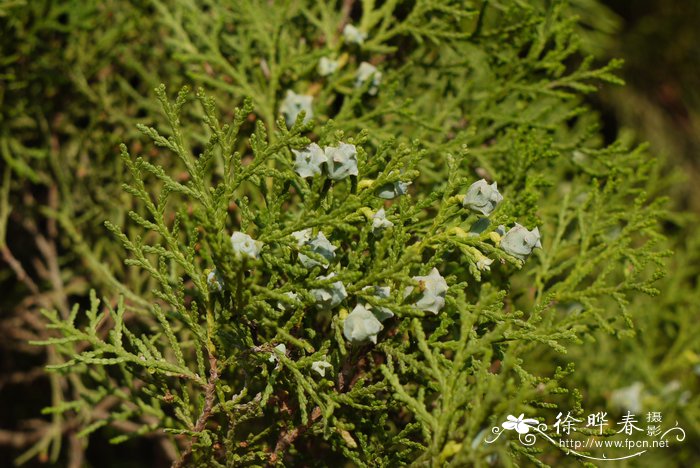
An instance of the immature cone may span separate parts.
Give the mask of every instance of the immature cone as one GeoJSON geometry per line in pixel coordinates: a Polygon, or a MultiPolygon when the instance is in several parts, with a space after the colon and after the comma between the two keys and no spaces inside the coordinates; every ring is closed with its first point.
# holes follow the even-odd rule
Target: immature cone
{"type": "Polygon", "coordinates": [[[345,143],[341,143],[336,147],[326,147],[325,152],[327,160],[327,166],[329,177],[334,180],[340,180],[348,177],[352,175],[358,176],[358,168],[357,151],[354,145],[345,143]]]}
{"type": "Polygon", "coordinates": [[[531,232],[525,227],[516,223],[514,227],[509,230],[503,237],[500,242],[501,249],[518,258],[524,260],[529,256],[534,248],[541,248],[540,235],[539,231],[536,226],[531,232]]]}
{"type": "Polygon", "coordinates": [[[377,193],[377,197],[385,199],[393,199],[404,194],[408,193],[408,188],[411,182],[407,182],[397,181],[397,182],[385,184],[378,188],[377,193]]]}
{"type": "Polygon", "coordinates": [[[367,33],[361,31],[352,24],[347,24],[343,30],[343,36],[348,43],[361,44],[367,39],[368,35],[367,33]]]}
{"type": "Polygon", "coordinates": [[[312,143],[302,150],[291,150],[295,156],[294,169],[302,178],[312,177],[315,175],[322,173],[322,166],[326,161],[326,157],[322,148],[315,143],[312,143]]]}
{"type": "Polygon", "coordinates": [[[316,372],[322,377],[325,377],[325,373],[327,368],[332,368],[332,364],[324,360],[319,360],[321,361],[314,361],[311,366],[311,369],[316,372]]]}
{"type": "MultiPolygon", "coordinates": [[[[274,351],[275,350],[284,356],[286,353],[286,347],[284,343],[280,343],[279,345],[275,346],[274,351]]],[[[278,360],[278,358],[277,354],[273,351],[268,359],[269,362],[274,362],[278,360]]]]}
{"type": "Polygon", "coordinates": [[[359,88],[363,86],[366,81],[371,80],[371,85],[368,91],[369,95],[375,95],[377,92],[382,79],[382,73],[378,71],[376,67],[367,62],[362,62],[359,67],[356,74],[355,87],[359,88]]]}
{"type": "Polygon", "coordinates": [[[386,216],[384,208],[380,208],[372,217],[372,230],[373,234],[377,235],[383,230],[390,227],[394,226],[394,224],[386,218],[386,216]]]}
{"type": "Polygon", "coordinates": [[[368,341],[376,344],[378,334],[383,328],[383,326],[373,313],[364,306],[359,303],[347,317],[344,322],[343,333],[346,339],[352,343],[362,343],[368,341]]]}
{"type": "Polygon", "coordinates": [[[216,270],[214,269],[208,273],[207,278],[207,284],[211,292],[212,291],[216,291],[221,292],[223,288],[223,281],[216,270]]]}
{"type": "Polygon", "coordinates": [[[313,116],[312,103],[314,96],[297,94],[291,90],[287,90],[285,98],[281,104],[280,113],[284,115],[287,126],[291,128],[295,122],[297,117],[302,110],[305,111],[305,115],[303,123],[307,123],[313,116]]]}
{"type": "Polygon", "coordinates": [[[297,293],[289,291],[282,294],[286,296],[292,301],[289,302],[277,301],[277,309],[284,311],[288,311],[293,309],[297,306],[294,303],[298,302],[298,294],[297,293]]]}
{"type": "Polygon", "coordinates": [[[498,204],[503,200],[503,196],[498,191],[496,182],[490,185],[483,179],[481,179],[470,186],[463,200],[463,206],[467,207],[475,211],[478,211],[485,215],[488,215],[495,210],[498,204]]]}
{"type": "Polygon", "coordinates": [[[614,409],[625,410],[635,413],[639,413],[642,409],[642,404],[644,389],[644,383],[637,381],[626,387],[619,388],[611,392],[609,399],[610,403],[614,409]]]}
{"type": "MultiPolygon", "coordinates": [[[[448,287],[446,282],[437,269],[433,268],[428,276],[416,276],[412,278],[421,283],[423,288],[422,294],[418,301],[414,303],[414,307],[420,310],[437,314],[445,306],[445,297],[448,287]]],[[[413,286],[408,286],[404,292],[404,296],[410,295],[413,290],[413,286]]]]}
{"type": "Polygon", "coordinates": [[[333,60],[326,57],[322,57],[319,62],[318,67],[318,73],[322,76],[328,76],[332,74],[337,70],[339,66],[339,62],[337,60],[333,60]]]}
{"type": "Polygon", "coordinates": [[[311,229],[306,229],[301,231],[297,231],[291,234],[297,241],[298,245],[310,247],[311,251],[323,257],[327,262],[321,263],[300,252],[297,257],[306,268],[312,268],[315,266],[320,266],[324,268],[328,268],[330,262],[335,259],[335,255],[334,251],[337,249],[326,237],[321,231],[311,240],[311,229]]]}
{"type": "MultiPolygon", "coordinates": [[[[379,307],[366,304],[365,307],[372,312],[379,321],[382,322],[392,317],[395,315],[391,309],[384,307],[379,307]]],[[[391,292],[390,287],[386,286],[367,286],[362,289],[364,291],[369,290],[373,290],[373,295],[381,299],[385,299],[389,298],[391,292]]]]}
{"type": "MultiPolygon", "coordinates": [[[[317,308],[321,310],[329,310],[337,306],[347,297],[347,293],[345,289],[344,285],[341,281],[337,281],[325,287],[310,290],[310,292],[315,299],[317,308]]],[[[330,275],[319,277],[319,279],[329,279],[335,276],[335,273],[331,273],[330,275]]]]}
{"type": "Polygon", "coordinates": [[[232,247],[237,256],[245,255],[252,258],[258,258],[263,243],[255,240],[247,234],[240,232],[234,232],[231,237],[231,241],[232,247]]]}

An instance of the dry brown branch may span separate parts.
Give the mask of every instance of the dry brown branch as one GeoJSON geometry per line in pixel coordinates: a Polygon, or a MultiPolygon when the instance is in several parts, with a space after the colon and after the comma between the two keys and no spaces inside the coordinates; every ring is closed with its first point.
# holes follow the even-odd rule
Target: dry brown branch
{"type": "Polygon", "coordinates": [[[35,282],[29,276],[19,261],[14,256],[6,244],[5,245],[0,246],[0,252],[4,261],[6,262],[15,273],[19,281],[25,284],[33,294],[39,294],[39,289],[35,282]]]}
{"type": "Polygon", "coordinates": [[[51,283],[54,293],[54,303],[61,313],[64,319],[68,317],[69,313],[69,307],[63,281],[61,277],[56,248],[54,242],[47,240],[42,234],[35,234],[35,242],[39,250],[42,254],[48,269],[48,279],[51,283]]]}
{"type": "Polygon", "coordinates": [[[5,374],[0,379],[0,390],[6,385],[29,384],[35,380],[46,376],[46,370],[42,367],[38,367],[22,371],[17,371],[5,374]]]}
{"type": "MultiPolygon", "coordinates": [[[[205,389],[205,396],[204,405],[200,414],[192,431],[195,432],[201,432],[205,429],[207,422],[211,416],[214,405],[216,393],[216,387],[219,377],[216,357],[209,353],[209,360],[210,366],[209,377],[205,389]]],[[[196,441],[196,437],[193,437],[187,448],[182,454],[179,460],[172,463],[172,468],[183,468],[188,462],[192,452],[193,446],[196,441]]]]}
{"type": "MultiPolygon", "coordinates": [[[[0,445],[7,446],[17,449],[22,449],[36,443],[45,438],[50,437],[54,426],[53,422],[42,419],[30,419],[23,422],[23,429],[13,430],[6,430],[0,429],[0,445]]],[[[69,438],[71,445],[70,452],[75,452],[73,460],[82,460],[84,449],[83,443],[77,436],[77,431],[86,424],[84,419],[77,415],[67,417],[60,428],[61,433],[69,438]],[[80,449],[81,455],[77,454],[80,449]]],[[[113,407],[124,404],[124,400],[111,396],[103,399],[91,410],[90,417],[92,422],[109,418],[113,407]]],[[[174,445],[165,433],[159,432],[148,433],[143,436],[157,439],[163,454],[170,460],[175,460],[177,456],[174,445]]],[[[134,433],[143,426],[136,422],[125,420],[110,421],[111,426],[125,433],[134,433]]],[[[147,424],[154,424],[158,421],[153,417],[144,417],[143,422],[147,424]]],[[[83,466],[83,462],[72,466],[83,466]]]]}
{"type": "Polygon", "coordinates": [[[347,23],[350,17],[355,0],[343,0],[341,12],[341,20],[339,24],[339,31],[341,31],[347,23]]]}
{"type": "Polygon", "coordinates": [[[270,456],[268,467],[276,464],[280,457],[294,441],[314,424],[320,417],[322,413],[320,407],[315,407],[312,411],[309,421],[305,424],[296,427],[289,431],[285,431],[283,430],[276,444],[274,451],[270,456]]]}

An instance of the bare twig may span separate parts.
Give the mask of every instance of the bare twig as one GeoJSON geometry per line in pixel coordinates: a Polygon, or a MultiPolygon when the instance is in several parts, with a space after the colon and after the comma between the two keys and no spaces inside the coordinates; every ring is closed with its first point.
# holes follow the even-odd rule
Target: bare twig
{"type": "Polygon", "coordinates": [[[38,248],[44,257],[48,270],[48,277],[56,294],[54,302],[61,312],[64,319],[68,317],[69,309],[63,281],[61,277],[60,270],[58,263],[58,258],[55,243],[47,239],[42,235],[37,233],[35,236],[35,241],[38,248]]]}
{"type": "Polygon", "coordinates": [[[341,12],[341,20],[339,24],[339,31],[341,31],[347,23],[350,17],[355,0],[343,0],[341,12]]]}
{"type": "Polygon", "coordinates": [[[68,437],[69,441],[68,462],[67,465],[68,468],[82,468],[84,463],[85,453],[85,445],[84,441],[79,438],[76,433],[73,433],[68,437]]]}
{"type": "Polygon", "coordinates": [[[25,284],[33,294],[39,294],[39,288],[29,276],[24,269],[22,265],[14,256],[6,244],[5,245],[0,246],[0,252],[4,261],[10,266],[15,273],[19,281],[25,284]]]}
{"type": "Polygon", "coordinates": [[[274,465],[279,459],[280,455],[284,453],[287,449],[294,441],[314,424],[320,417],[322,413],[320,408],[317,406],[312,411],[311,417],[307,423],[296,427],[289,431],[282,431],[276,444],[274,452],[270,456],[268,467],[274,465]]]}
{"type": "MultiPolygon", "coordinates": [[[[193,429],[193,432],[202,432],[205,428],[208,420],[211,416],[215,401],[216,391],[216,384],[219,378],[216,357],[209,353],[210,373],[205,389],[205,396],[204,405],[193,429]]],[[[172,463],[172,468],[183,468],[188,462],[192,452],[196,437],[193,437],[187,449],[182,454],[179,460],[172,463]]]]}
{"type": "Polygon", "coordinates": [[[5,374],[0,379],[0,391],[5,385],[28,384],[36,379],[41,378],[46,376],[46,370],[42,367],[38,367],[22,371],[17,371],[5,374]]]}

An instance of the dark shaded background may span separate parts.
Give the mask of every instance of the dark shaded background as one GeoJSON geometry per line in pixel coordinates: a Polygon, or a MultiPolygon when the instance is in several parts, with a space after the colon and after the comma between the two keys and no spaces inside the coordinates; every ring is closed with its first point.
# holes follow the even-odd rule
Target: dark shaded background
{"type": "Polygon", "coordinates": [[[627,83],[625,88],[605,89],[598,97],[598,105],[605,113],[609,132],[632,131],[637,139],[650,142],[652,153],[665,158],[685,176],[687,183],[677,186],[674,195],[679,207],[700,212],[700,185],[697,181],[700,174],[700,2],[696,0],[609,0],[605,3],[619,16],[619,29],[611,38],[609,49],[604,52],[607,57],[623,57],[626,63],[622,74],[627,83]]]}

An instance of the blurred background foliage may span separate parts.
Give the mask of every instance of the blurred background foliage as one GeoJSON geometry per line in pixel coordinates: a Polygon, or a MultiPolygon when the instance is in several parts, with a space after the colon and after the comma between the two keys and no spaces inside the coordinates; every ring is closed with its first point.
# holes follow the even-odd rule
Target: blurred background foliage
{"type": "Polygon", "coordinates": [[[632,2],[624,0],[607,0],[603,2],[579,0],[572,7],[573,12],[581,17],[584,50],[600,58],[621,57],[626,61],[621,73],[627,84],[623,87],[605,87],[595,98],[597,107],[603,112],[606,123],[606,132],[610,135],[629,132],[632,138],[649,142],[653,153],[684,175],[684,181],[674,186],[674,200],[680,208],[688,208],[697,213],[700,209],[700,193],[693,182],[700,174],[700,90],[698,83],[700,72],[700,2],[689,0],[640,0],[632,2]]]}
{"type": "MultiPolygon", "coordinates": [[[[189,82],[204,83],[212,68],[189,63],[172,28],[165,24],[154,2],[114,0],[98,1],[0,0],[0,244],[2,264],[0,277],[0,466],[4,466],[61,424],[57,416],[38,416],[62,390],[58,381],[43,372],[43,366],[54,358],[42,349],[26,345],[28,340],[41,338],[45,331],[36,311],[39,307],[67,310],[69,303],[85,302],[90,287],[126,285],[136,291],[149,289],[148,280],[122,265],[124,251],[102,228],[103,219],[123,220],[131,206],[120,187],[122,169],[115,147],[125,141],[133,151],[158,159],[158,149],[142,147],[135,125],[158,117],[150,91],[166,77],[170,90],[189,82]]],[[[659,162],[660,192],[673,194],[664,226],[676,254],[669,260],[670,274],[658,284],[662,296],[652,299],[641,297],[629,308],[635,311],[636,333],[621,338],[602,333],[594,343],[583,343],[565,357],[542,353],[530,358],[560,360],[562,365],[577,362],[570,385],[582,389],[586,410],[607,409],[614,392],[640,382],[642,399],[690,432],[685,444],[643,459],[644,466],[697,466],[700,411],[696,392],[700,372],[699,313],[700,237],[697,232],[700,209],[700,99],[700,2],[689,0],[573,0],[570,13],[581,18],[580,34],[583,50],[603,63],[616,56],[626,59],[621,74],[628,86],[606,86],[590,98],[603,119],[605,136],[613,142],[619,135],[630,142],[648,141],[659,162]]],[[[162,466],[167,457],[157,445],[145,440],[130,442],[129,450],[108,445],[105,434],[92,435],[86,457],[91,466],[162,466]],[[121,464],[107,465],[105,461],[118,459],[121,464]]],[[[62,463],[69,463],[82,445],[74,433],[67,432],[62,463]]],[[[232,110],[237,98],[221,91],[216,100],[222,109],[232,110]]],[[[178,164],[172,158],[159,164],[178,164]]]]}
{"type": "Polygon", "coordinates": [[[646,141],[659,163],[659,185],[664,193],[670,194],[670,208],[663,226],[674,254],[669,260],[669,274],[657,284],[662,293],[652,301],[645,297],[629,306],[635,311],[635,334],[616,341],[601,335],[596,341],[576,348],[566,359],[576,362],[575,385],[582,390],[587,411],[622,411],[621,400],[637,400],[644,407],[655,407],[664,413],[666,421],[676,421],[690,433],[689,446],[647,453],[642,460],[629,462],[630,466],[698,466],[700,454],[697,441],[700,430],[697,390],[700,373],[700,342],[698,338],[700,311],[700,287],[699,283],[700,237],[697,233],[700,208],[700,188],[696,182],[700,172],[700,30],[700,2],[692,0],[609,0],[603,1],[576,0],[572,5],[572,12],[581,18],[581,35],[584,50],[600,59],[620,57],[626,61],[619,75],[627,82],[623,87],[606,86],[589,98],[601,114],[604,134],[608,140],[646,141]],[[607,388],[605,402],[592,397],[601,392],[601,386],[607,388]]]}

